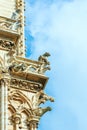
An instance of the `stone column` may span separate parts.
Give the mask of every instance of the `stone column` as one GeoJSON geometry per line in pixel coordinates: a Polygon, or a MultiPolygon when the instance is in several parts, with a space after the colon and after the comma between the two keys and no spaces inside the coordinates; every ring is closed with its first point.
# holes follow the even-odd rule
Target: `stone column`
{"type": "Polygon", "coordinates": [[[0,80],[0,94],[1,92],[0,97],[0,118],[1,116],[0,121],[0,130],[5,130],[4,127],[4,81],[2,80],[0,80]]]}
{"type": "Polygon", "coordinates": [[[7,96],[8,94],[8,90],[9,80],[5,79],[4,92],[4,130],[8,130],[7,126],[8,128],[8,100],[7,96]]]}
{"type": "Polygon", "coordinates": [[[13,116],[14,129],[15,130],[19,130],[19,125],[21,122],[21,114],[19,113],[15,113],[13,116]]]}
{"type": "Polygon", "coordinates": [[[38,126],[38,122],[35,121],[33,124],[33,130],[37,130],[38,126]]]}
{"type": "Polygon", "coordinates": [[[0,82],[0,130],[8,130],[7,128],[8,124],[7,122],[8,120],[8,116],[7,118],[8,112],[8,106],[7,93],[7,88],[8,86],[7,81],[8,83],[7,79],[1,79],[0,82]]]}
{"type": "Polygon", "coordinates": [[[37,130],[39,121],[39,118],[33,117],[34,118],[30,117],[28,120],[28,124],[27,122],[29,130],[37,130]]]}

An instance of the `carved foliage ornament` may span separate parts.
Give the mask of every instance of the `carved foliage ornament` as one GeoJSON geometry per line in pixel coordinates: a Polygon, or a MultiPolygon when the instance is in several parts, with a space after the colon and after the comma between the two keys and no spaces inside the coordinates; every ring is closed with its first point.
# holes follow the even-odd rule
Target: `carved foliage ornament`
{"type": "Polygon", "coordinates": [[[13,49],[15,46],[15,44],[11,41],[4,40],[0,39],[0,45],[2,48],[9,49],[13,49]]]}
{"type": "Polygon", "coordinates": [[[28,82],[24,80],[25,81],[16,79],[11,79],[11,87],[12,87],[25,90],[35,92],[40,91],[43,87],[44,86],[40,83],[33,82],[29,81],[31,82],[28,81],[28,82]]]}
{"type": "Polygon", "coordinates": [[[9,29],[11,25],[12,24],[5,21],[3,22],[4,21],[0,21],[0,28],[5,29],[9,29]]]}
{"type": "Polygon", "coordinates": [[[18,28],[21,27],[20,21],[15,22],[11,22],[3,21],[5,22],[0,22],[0,28],[3,29],[9,29],[15,31],[17,31],[18,28]]]}

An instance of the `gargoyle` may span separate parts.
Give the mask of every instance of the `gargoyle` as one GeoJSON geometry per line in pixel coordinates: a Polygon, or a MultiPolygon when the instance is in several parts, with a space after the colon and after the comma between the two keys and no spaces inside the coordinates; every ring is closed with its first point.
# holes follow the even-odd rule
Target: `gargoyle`
{"type": "Polygon", "coordinates": [[[47,52],[43,53],[45,54],[39,56],[38,61],[45,63],[45,65],[49,65],[50,64],[47,58],[51,55],[47,52]]]}
{"type": "Polygon", "coordinates": [[[50,67],[50,63],[47,58],[51,55],[47,52],[43,54],[44,55],[39,56],[38,61],[41,62],[42,62],[42,64],[38,71],[38,73],[45,73],[46,71],[52,69],[50,67]]]}
{"type": "Polygon", "coordinates": [[[43,90],[42,90],[38,92],[37,91],[36,96],[35,94],[32,98],[32,106],[33,108],[37,108],[41,103],[44,103],[49,100],[52,102],[54,102],[54,99],[43,92],[43,90]]]}
{"type": "Polygon", "coordinates": [[[47,112],[52,110],[51,107],[42,108],[40,107],[38,108],[33,110],[34,115],[36,116],[40,116],[40,117],[47,112]]]}

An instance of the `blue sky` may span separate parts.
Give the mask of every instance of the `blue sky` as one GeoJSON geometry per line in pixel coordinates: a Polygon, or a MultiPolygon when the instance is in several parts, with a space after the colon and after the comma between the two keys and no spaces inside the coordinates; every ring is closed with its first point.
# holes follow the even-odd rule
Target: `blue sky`
{"type": "Polygon", "coordinates": [[[52,106],[53,110],[52,111],[45,114],[40,121],[39,130],[87,130],[87,0],[32,0],[26,0],[26,24],[25,33],[27,38],[26,43],[27,48],[27,52],[26,56],[31,59],[37,59],[39,55],[43,54],[45,52],[50,52],[51,56],[49,60],[51,63],[51,71],[47,72],[46,75],[50,77],[50,78],[45,90],[46,92],[47,93],[55,98],[55,103],[51,103],[49,102],[45,105],[49,105],[52,106]]]}

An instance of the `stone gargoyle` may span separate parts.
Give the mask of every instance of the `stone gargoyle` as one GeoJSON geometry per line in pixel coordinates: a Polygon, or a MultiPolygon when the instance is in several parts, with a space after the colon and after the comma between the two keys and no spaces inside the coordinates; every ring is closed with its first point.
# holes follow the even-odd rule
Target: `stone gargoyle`
{"type": "Polygon", "coordinates": [[[41,91],[37,92],[32,98],[32,104],[33,108],[37,108],[41,103],[44,103],[49,100],[52,102],[54,102],[54,99],[50,96],[47,95],[47,93],[46,95],[42,89],[41,91]]]}
{"type": "Polygon", "coordinates": [[[42,64],[38,71],[38,73],[45,73],[46,71],[51,69],[50,66],[50,62],[48,61],[48,57],[51,55],[47,52],[43,53],[45,54],[39,56],[38,61],[41,62],[42,62],[42,64]]]}
{"type": "Polygon", "coordinates": [[[42,108],[40,107],[38,108],[33,110],[33,114],[36,116],[39,116],[40,117],[47,112],[52,110],[51,107],[42,108]]]}

